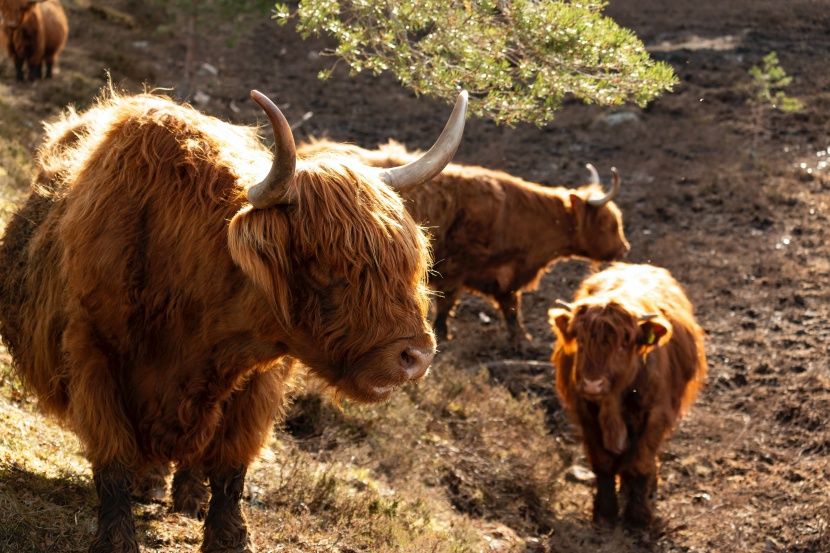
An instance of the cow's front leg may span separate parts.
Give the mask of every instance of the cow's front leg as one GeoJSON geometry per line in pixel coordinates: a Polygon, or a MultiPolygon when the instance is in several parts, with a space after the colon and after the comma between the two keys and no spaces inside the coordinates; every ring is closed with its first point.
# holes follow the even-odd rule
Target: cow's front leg
{"type": "Polygon", "coordinates": [[[21,59],[15,59],[14,65],[15,63],[16,81],[20,82],[24,81],[24,61],[21,59]]]}
{"type": "Polygon", "coordinates": [[[594,469],[596,476],[597,490],[594,498],[593,509],[593,522],[602,526],[612,527],[616,524],[619,515],[619,511],[616,487],[615,474],[611,471],[594,469]]]}
{"type": "Polygon", "coordinates": [[[532,338],[526,331],[521,318],[521,292],[517,291],[498,293],[495,297],[506,323],[511,343],[521,349],[532,338]]]}
{"type": "Polygon", "coordinates": [[[204,524],[204,539],[202,547],[202,553],[253,553],[254,549],[249,539],[246,521],[241,509],[241,503],[247,466],[225,470],[209,476],[211,496],[204,524]]]}
{"type": "Polygon", "coordinates": [[[173,478],[172,490],[173,504],[173,511],[192,518],[201,518],[208,503],[209,492],[205,483],[206,477],[202,470],[195,468],[177,468],[173,478]]]}
{"type": "Polygon", "coordinates": [[[134,520],[131,511],[130,493],[133,482],[133,474],[121,464],[117,462],[111,462],[101,467],[93,467],[93,480],[100,503],[98,517],[98,527],[92,543],[89,549],[89,553],[138,553],[139,548],[136,536],[134,520]]]}
{"type": "Polygon", "coordinates": [[[436,298],[436,317],[433,326],[436,338],[441,341],[447,341],[450,337],[448,330],[448,319],[455,305],[458,301],[463,290],[459,287],[448,291],[442,290],[443,293],[436,298]]]}

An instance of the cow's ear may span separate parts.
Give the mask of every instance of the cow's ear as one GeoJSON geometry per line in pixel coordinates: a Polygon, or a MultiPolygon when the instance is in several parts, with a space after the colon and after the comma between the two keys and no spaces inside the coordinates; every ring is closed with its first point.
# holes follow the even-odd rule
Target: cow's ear
{"type": "Polygon", "coordinates": [[[287,241],[288,231],[287,222],[281,217],[277,209],[254,209],[249,205],[240,210],[233,218],[229,226],[228,239],[229,250],[233,260],[242,270],[263,292],[272,306],[275,313],[286,328],[291,328],[291,295],[289,286],[290,266],[287,241]]]}
{"type": "Polygon", "coordinates": [[[575,336],[570,329],[570,322],[572,317],[572,313],[566,309],[558,308],[553,308],[548,311],[550,325],[555,332],[558,340],[560,340],[565,348],[566,352],[571,353],[576,348],[575,336]]]}
{"type": "Polygon", "coordinates": [[[570,201],[569,209],[572,214],[577,215],[584,213],[585,209],[586,202],[582,197],[572,192],[569,196],[569,203],[570,201]]]}
{"type": "Polygon", "coordinates": [[[663,345],[669,340],[671,331],[671,326],[669,322],[661,316],[655,316],[639,321],[639,330],[638,343],[640,347],[640,353],[643,354],[647,353],[659,345],[663,345]]]}

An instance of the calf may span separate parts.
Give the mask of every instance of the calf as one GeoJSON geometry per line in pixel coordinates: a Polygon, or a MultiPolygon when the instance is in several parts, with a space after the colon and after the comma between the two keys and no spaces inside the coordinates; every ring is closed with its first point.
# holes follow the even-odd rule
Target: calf
{"type": "Polygon", "coordinates": [[[596,523],[613,524],[618,516],[615,476],[621,477],[621,493],[625,501],[623,522],[632,527],[645,527],[651,523],[657,471],[657,451],[678,420],[690,407],[706,374],[703,332],[694,319],[692,306],[680,286],[665,269],[650,266],[615,263],[609,268],[586,279],[575,294],[574,302],[549,311],[550,321],[558,339],[551,359],[556,368],[556,388],[570,417],[581,427],[586,454],[598,481],[592,517],[596,523]]]}
{"type": "MultiPolygon", "coordinates": [[[[451,164],[425,186],[402,191],[406,206],[415,220],[429,229],[436,262],[430,275],[430,286],[438,292],[434,328],[438,338],[448,339],[448,317],[465,289],[491,299],[498,305],[505,319],[512,342],[517,344],[529,338],[521,319],[521,293],[527,290],[535,290],[542,275],[551,264],[561,259],[580,258],[598,261],[620,260],[628,253],[629,245],[624,236],[621,212],[613,201],[620,189],[620,180],[615,171],[611,191],[604,194],[596,171],[589,165],[592,177],[591,184],[575,189],[541,186],[502,172],[480,167],[451,164]]],[[[332,149],[356,157],[366,164],[381,167],[394,167],[408,163],[421,154],[408,151],[394,140],[376,150],[368,150],[347,144],[333,144],[323,139],[299,146],[299,153],[307,155],[322,149],[332,149]]]]}

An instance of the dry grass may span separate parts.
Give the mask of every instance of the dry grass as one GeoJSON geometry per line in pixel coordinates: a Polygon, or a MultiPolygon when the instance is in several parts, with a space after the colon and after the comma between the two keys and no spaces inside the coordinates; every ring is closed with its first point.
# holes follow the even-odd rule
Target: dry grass
{"type": "MultiPolygon", "coordinates": [[[[535,536],[549,534],[557,523],[554,505],[561,466],[560,445],[544,431],[544,412],[527,397],[514,398],[506,389],[491,384],[486,371],[471,371],[441,363],[424,383],[401,390],[389,403],[376,406],[345,405],[341,411],[313,386],[297,398],[289,418],[249,473],[244,507],[259,551],[376,551],[456,553],[484,551],[524,551],[528,544],[541,544],[535,536]]],[[[3,354],[0,387],[0,549],[23,552],[48,550],[55,553],[83,550],[95,530],[96,503],[89,466],[79,453],[80,446],[74,437],[37,413],[36,403],[24,395],[3,354]]],[[[201,538],[201,523],[169,513],[169,501],[133,507],[142,546],[155,551],[197,551],[201,538]]]]}

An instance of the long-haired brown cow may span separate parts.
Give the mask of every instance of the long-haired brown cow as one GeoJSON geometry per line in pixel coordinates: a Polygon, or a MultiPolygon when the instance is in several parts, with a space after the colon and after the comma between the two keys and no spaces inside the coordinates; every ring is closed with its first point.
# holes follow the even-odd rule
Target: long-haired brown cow
{"type": "Polygon", "coordinates": [[[28,64],[28,78],[32,80],[42,77],[42,64],[46,65],[45,78],[51,78],[54,64],[59,53],[64,47],[68,34],[68,21],[59,0],[0,0],[0,43],[15,65],[17,81],[24,80],[23,65],[28,64]]]}
{"type": "Polygon", "coordinates": [[[69,113],[48,127],[31,196],[9,223],[0,248],[0,331],[21,377],[47,412],[58,417],[80,437],[91,465],[100,504],[97,530],[90,552],[137,552],[130,493],[135,477],[173,462],[181,474],[192,470],[208,477],[211,495],[204,525],[203,551],[252,551],[240,505],[246,469],[261,448],[279,411],[292,364],[280,359],[298,359],[342,395],[364,402],[384,401],[395,387],[424,376],[435,352],[435,340],[427,322],[429,244],[393,189],[426,182],[450,160],[461,137],[467,96],[462,94],[444,132],[430,153],[406,167],[380,171],[343,156],[325,154],[298,161],[290,128],[274,104],[256,91],[251,95],[266,112],[277,139],[274,160],[250,128],[231,125],[155,95],[109,96],[84,114],[69,113]]]}
{"type": "MultiPolygon", "coordinates": [[[[428,227],[436,261],[430,276],[430,286],[439,292],[436,302],[435,332],[439,338],[448,338],[448,317],[465,289],[494,300],[505,318],[512,342],[518,343],[527,338],[521,317],[521,295],[523,291],[534,290],[546,268],[556,261],[574,257],[600,261],[620,260],[628,253],[629,245],[624,236],[621,212],[613,201],[620,189],[620,179],[615,172],[612,190],[607,194],[602,191],[596,171],[589,165],[593,183],[576,189],[552,188],[528,182],[503,172],[480,167],[450,164],[427,185],[402,192],[406,205],[416,222],[428,227]]],[[[381,167],[394,167],[410,162],[418,155],[392,141],[376,150],[368,150],[349,144],[333,144],[325,140],[316,140],[298,148],[301,154],[333,147],[370,165],[381,167]]]]}
{"type": "Polygon", "coordinates": [[[575,294],[573,303],[549,311],[550,321],[558,339],[551,359],[556,368],[556,388],[570,416],[581,428],[586,453],[597,479],[597,491],[594,499],[593,516],[595,523],[613,524],[617,519],[618,511],[615,477],[621,477],[621,492],[625,500],[623,521],[632,527],[644,527],[651,523],[656,480],[658,450],[680,417],[689,409],[706,374],[703,332],[694,319],[692,306],[680,286],[664,268],[616,263],[609,268],[586,279],[575,294]]]}

